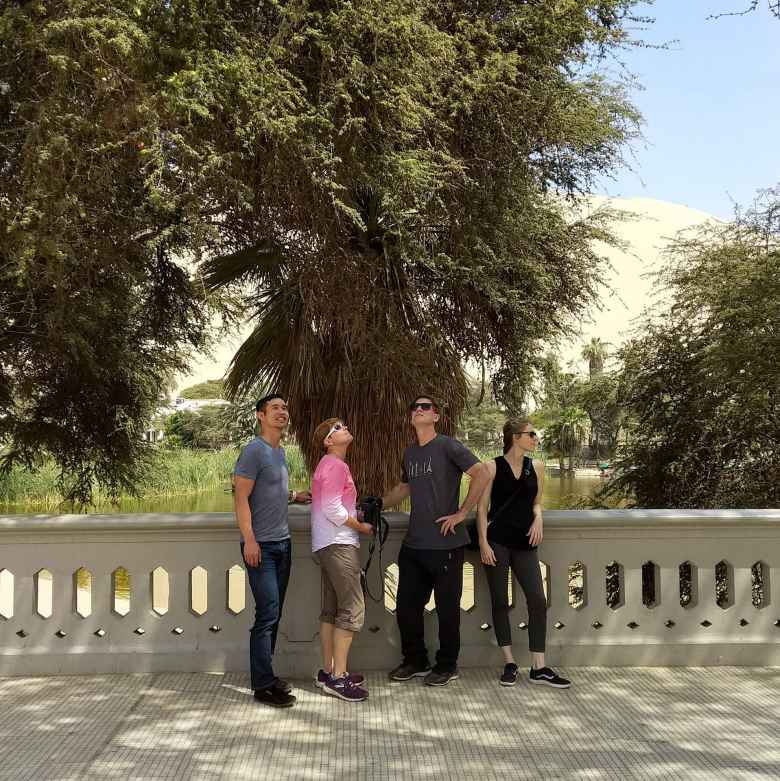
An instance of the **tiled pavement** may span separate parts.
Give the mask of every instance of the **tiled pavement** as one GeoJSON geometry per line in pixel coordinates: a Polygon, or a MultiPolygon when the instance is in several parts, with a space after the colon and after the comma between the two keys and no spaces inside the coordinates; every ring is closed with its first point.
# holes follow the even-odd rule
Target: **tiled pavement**
{"type": "Polygon", "coordinates": [[[522,682],[512,689],[497,686],[497,670],[463,670],[460,680],[440,690],[421,686],[419,680],[392,685],[379,673],[369,675],[370,701],[351,705],[323,695],[309,682],[299,681],[297,706],[283,712],[256,704],[242,674],[178,674],[0,679],[0,779],[43,781],[50,779],[228,779],[262,781],[317,779],[480,779],[774,779],[780,777],[780,669],[730,668],[675,668],[607,669],[583,668],[562,671],[575,681],[570,691],[559,691],[522,682]]]}

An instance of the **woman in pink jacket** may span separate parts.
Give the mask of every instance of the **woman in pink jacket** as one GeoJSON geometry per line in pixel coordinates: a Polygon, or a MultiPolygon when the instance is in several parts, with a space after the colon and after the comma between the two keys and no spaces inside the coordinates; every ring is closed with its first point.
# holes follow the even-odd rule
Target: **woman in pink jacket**
{"type": "Polygon", "coordinates": [[[353,438],[344,422],[337,418],[331,418],[319,424],[314,433],[314,442],[325,452],[314,473],[312,484],[311,527],[313,555],[321,566],[322,606],[320,618],[320,635],[324,667],[318,672],[315,682],[324,692],[349,702],[358,702],[367,699],[368,693],[362,685],[364,676],[348,673],[347,659],[354,635],[363,627],[365,608],[360,576],[359,533],[371,534],[374,527],[357,519],[356,506],[357,493],[350,470],[345,461],[347,450],[353,438]]]}

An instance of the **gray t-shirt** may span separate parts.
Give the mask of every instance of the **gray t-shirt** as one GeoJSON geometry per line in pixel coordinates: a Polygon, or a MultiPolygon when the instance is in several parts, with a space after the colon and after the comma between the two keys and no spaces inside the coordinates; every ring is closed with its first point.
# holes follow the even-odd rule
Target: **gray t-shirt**
{"type": "Polygon", "coordinates": [[[469,542],[469,535],[463,523],[456,526],[454,534],[442,535],[437,519],[454,513],[458,510],[461,475],[480,461],[466,447],[456,440],[445,435],[439,434],[423,447],[417,444],[409,446],[404,452],[402,468],[402,481],[410,485],[411,511],[408,530],[404,544],[411,548],[448,550],[464,546],[469,542]]]}
{"type": "Polygon", "coordinates": [[[244,447],[240,454],[233,471],[234,475],[254,480],[255,484],[249,496],[253,532],[258,543],[284,540],[290,537],[288,522],[288,472],[284,449],[280,447],[274,448],[259,436],[244,447]]]}

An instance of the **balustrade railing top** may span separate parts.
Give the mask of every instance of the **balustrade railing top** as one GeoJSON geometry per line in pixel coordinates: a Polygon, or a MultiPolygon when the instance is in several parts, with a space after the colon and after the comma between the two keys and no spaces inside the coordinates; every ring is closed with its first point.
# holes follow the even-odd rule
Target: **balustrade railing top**
{"type": "MultiPolygon", "coordinates": [[[[4,533],[18,531],[37,533],[64,530],[80,531],[147,530],[154,531],[179,529],[237,530],[233,513],[159,513],[103,514],[54,514],[0,515],[0,539],[4,533]]],[[[617,510],[572,510],[544,511],[545,527],[551,529],[594,527],[628,528],[645,525],[654,526],[700,526],[724,527],[738,522],[741,527],[750,526],[774,527],[780,524],[780,509],[682,510],[617,510]]],[[[293,505],[289,510],[291,531],[308,531],[310,527],[310,514],[307,506],[293,505]]],[[[408,523],[408,513],[385,512],[392,528],[405,529],[408,523]]]]}
{"type": "MultiPolygon", "coordinates": [[[[82,673],[160,670],[246,670],[252,607],[234,519],[230,513],[198,514],[64,515],[0,516],[0,674],[82,673]]],[[[548,656],[553,664],[640,664],[645,665],[780,664],[780,510],[665,511],[645,510],[545,512],[545,539],[539,550],[548,601],[548,656]]],[[[310,555],[308,507],[290,508],[294,563],[277,652],[280,671],[291,675],[308,673],[318,665],[319,571],[310,555]]],[[[382,571],[372,570],[372,591],[385,593],[381,603],[369,602],[365,629],[354,645],[353,663],[365,669],[389,667],[398,661],[399,651],[394,615],[397,555],[409,517],[402,513],[387,513],[392,529],[383,552],[382,571]]],[[[498,663],[500,657],[492,633],[489,595],[478,552],[469,552],[465,566],[461,620],[463,665],[498,663]]],[[[509,581],[516,648],[527,646],[525,600],[509,581]]],[[[436,634],[435,605],[432,599],[428,607],[428,638],[434,648],[436,634]]]]}

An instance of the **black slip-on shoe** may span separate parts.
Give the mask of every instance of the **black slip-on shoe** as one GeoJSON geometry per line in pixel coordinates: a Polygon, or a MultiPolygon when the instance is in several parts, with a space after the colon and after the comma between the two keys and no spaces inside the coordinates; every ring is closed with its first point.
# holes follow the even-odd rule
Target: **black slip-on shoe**
{"type": "Polygon", "coordinates": [[[275,687],[271,687],[264,689],[259,689],[254,691],[254,698],[259,702],[277,708],[285,708],[292,707],[296,701],[296,697],[275,687]]]}
{"type": "Polygon", "coordinates": [[[572,685],[570,681],[560,676],[547,666],[539,669],[531,669],[529,675],[529,679],[532,684],[540,684],[562,689],[568,688],[572,685]]]}
{"type": "Polygon", "coordinates": [[[514,663],[507,663],[505,666],[499,681],[500,685],[510,687],[516,684],[518,676],[518,666],[514,663]]]}
{"type": "Polygon", "coordinates": [[[424,677],[424,684],[430,686],[445,686],[451,682],[459,678],[459,673],[456,667],[456,669],[452,671],[441,671],[433,670],[424,677]]]}
{"type": "Polygon", "coordinates": [[[431,672],[431,668],[428,666],[420,667],[410,664],[402,663],[388,674],[390,680],[397,681],[405,681],[413,678],[426,676],[431,672]]]}

